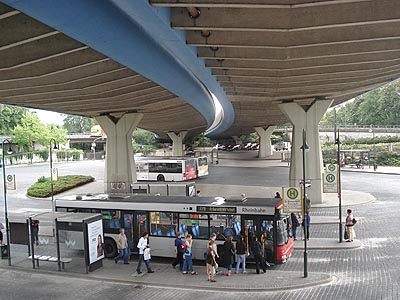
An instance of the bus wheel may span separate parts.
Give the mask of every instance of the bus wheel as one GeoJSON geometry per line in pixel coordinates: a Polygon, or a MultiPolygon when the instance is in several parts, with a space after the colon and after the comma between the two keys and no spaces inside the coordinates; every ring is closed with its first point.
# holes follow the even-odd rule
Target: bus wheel
{"type": "Polygon", "coordinates": [[[105,251],[104,252],[106,258],[112,258],[116,257],[117,253],[118,253],[117,246],[115,242],[112,238],[105,238],[104,247],[105,251]]]}
{"type": "Polygon", "coordinates": [[[165,177],[162,175],[158,175],[157,177],[157,181],[164,182],[165,181],[165,177]]]}

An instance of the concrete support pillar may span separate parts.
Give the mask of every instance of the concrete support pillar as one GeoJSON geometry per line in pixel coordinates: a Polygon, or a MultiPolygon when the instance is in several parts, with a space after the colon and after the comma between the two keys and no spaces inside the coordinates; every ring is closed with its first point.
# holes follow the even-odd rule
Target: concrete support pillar
{"type": "Polygon", "coordinates": [[[318,125],[321,119],[331,104],[333,100],[319,100],[321,101],[316,101],[305,111],[302,107],[295,103],[288,103],[280,104],[279,107],[281,110],[288,118],[293,125],[290,172],[289,178],[290,186],[299,186],[299,182],[303,179],[302,173],[303,171],[302,152],[301,148],[302,144],[302,132],[304,128],[306,131],[306,139],[310,149],[306,155],[305,163],[306,167],[306,180],[311,180],[311,187],[307,188],[307,193],[312,203],[322,203],[322,177],[323,167],[322,154],[320,144],[318,125]]]}
{"type": "Polygon", "coordinates": [[[108,116],[100,116],[95,118],[101,127],[105,132],[107,136],[106,151],[104,186],[105,193],[115,192],[128,193],[130,190],[130,185],[137,181],[132,142],[132,134],[142,118],[143,114],[135,113],[124,114],[121,118],[116,118],[108,116]]]}
{"type": "Polygon", "coordinates": [[[259,136],[259,150],[258,157],[260,158],[264,158],[270,156],[272,156],[272,151],[271,136],[276,127],[277,126],[269,126],[265,129],[261,127],[255,127],[256,132],[259,136]]]}
{"type": "Polygon", "coordinates": [[[170,138],[172,141],[172,148],[173,146],[172,155],[175,156],[182,156],[184,155],[183,146],[183,141],[186,136],[188,132],[186,131],[182,131],[177,134],[174,132],[169,132],[167,133],[170,138]]]}

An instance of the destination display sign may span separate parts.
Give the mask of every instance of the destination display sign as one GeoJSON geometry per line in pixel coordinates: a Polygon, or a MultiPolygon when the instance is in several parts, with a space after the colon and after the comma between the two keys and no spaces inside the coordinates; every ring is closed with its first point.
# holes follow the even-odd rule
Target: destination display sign
{"type": "Polygon", "coordinates": [[[206,206],[197,206],[196,208],[197,212],[201,212],[218,213],[237,213],[237,211],[236,207],[224,207],[206,206]]]}

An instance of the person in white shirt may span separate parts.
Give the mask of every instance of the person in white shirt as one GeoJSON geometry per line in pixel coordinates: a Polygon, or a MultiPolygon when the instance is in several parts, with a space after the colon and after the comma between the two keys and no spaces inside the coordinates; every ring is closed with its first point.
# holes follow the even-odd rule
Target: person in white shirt
{"type": "Polygon", "coordinates": [[[145,233],[143,233],[137,245],[137,247],[139,251],[139,257],[138,264],[136,270],[138,274],[141,274],[141,266],[143,262],[144,261],[146,265],[147,271],[149,273],[154,273],[154,271],[152,271],[149,260],[144,260],[144,254],[144,250],[149,247],[148,244],[148,239],[149,235],[146,231],[145,233]]]}

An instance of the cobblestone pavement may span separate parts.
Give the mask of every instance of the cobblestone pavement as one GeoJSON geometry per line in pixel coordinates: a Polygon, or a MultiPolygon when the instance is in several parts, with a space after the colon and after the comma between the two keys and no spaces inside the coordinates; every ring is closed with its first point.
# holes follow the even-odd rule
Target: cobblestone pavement
{"type": "MultiPolygon", "coordinates": [[[[199,289],[189,289],[145,286],[137,284],[128,284],[86,279],[42,273],[23,272],[11,269],[1,269],[0,284],[1,288],[0,299],[14,300],[25,299],[172,299],[194,299],[198,300],[214,298],[221,299],[272,299],[276,300],[293,299],[338,299],[342,300],[367,299],[377,299],[400,300],[400,272],[400,247],[398,241],[398,236],[400,200],[397,191],[400,181],[400,176],[377,174],[353,173],[343,176],[343,188],[350,190],[357,190],[371,193],[377,200],[366,204],[352,207],[356,216],[359,220],[356,226],[357,239],[362,243],[360,248],[349,250],[310,250],[308,268],[310,273],[315,272],[327,273],[333,275],[336,280],[330,284],[293,290],[289,290],[265,292],[228,292],[199,289]]],[[[311,227],[311,238],[338,238],[338,224],[320,224],[311,227]]],[[[287,264],[274,267],[275,270],[289,272],[303,272],[303,250],[296,250],[287,264]]],[[[337,216],[337,208],[312,208],[312,216],[337,216]]],[[[265,280],[277,274],[272,270],[265,274],[265,280]]],[[[191,277],[187,275],[188,286],[191,277]]]]}

